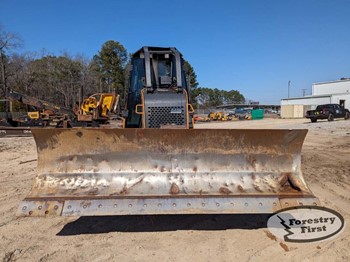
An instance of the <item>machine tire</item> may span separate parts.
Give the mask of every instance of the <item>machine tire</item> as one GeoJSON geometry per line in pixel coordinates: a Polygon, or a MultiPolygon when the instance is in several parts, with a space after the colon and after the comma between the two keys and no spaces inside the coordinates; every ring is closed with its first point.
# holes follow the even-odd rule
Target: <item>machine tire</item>
{"type": "Polygon", "coordinates": [[[348,112],[346,112],[345,117],[344,116],[345,120],[348,120],[350,117],[350,113],[348,112]]]}
{"type": "Polygon", "coordinates": [[[313,123],[317,122],[317,118],[312,118],[310,119],[312,123],[313,123]]]}
{"type": "Polygon", "coordinates": [[[333,121],[334,120],[334,116],[331,112],[328,116],[328,121],[333,121]]]}

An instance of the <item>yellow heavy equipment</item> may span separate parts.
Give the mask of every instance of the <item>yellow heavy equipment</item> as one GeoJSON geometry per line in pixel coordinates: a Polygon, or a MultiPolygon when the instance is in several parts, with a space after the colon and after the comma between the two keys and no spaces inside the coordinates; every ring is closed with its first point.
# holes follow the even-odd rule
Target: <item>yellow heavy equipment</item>
{"type": "Polygon", "coordinates": [[[11,118],[7,119],[7,122],[13,126],[24,126],[55,127],[63,126],[67,125],[67,121],[71,120],[74,113],[70,108],[59,106],[49,102],[24,94],[12,90],[7,94],[7,98],[12,102],[18,102],[27,106],[27,116],[13,119],[11,118]]]}
{"type": "Polygon", "coordinates": [[[94,94],[83,100],[79,110],[77,110],[76,114],[78,123],[83,123],[87,126],[93,126],[97,127],[98,126],[110,124],[111,121],[120,119],[120,126],[124,127],[124,120],[116,114],[120,113],[119,104],[119,95],[114,93],[98,93],[94,94]]]}
{"type": "Polygon", "coordinates": [[[19,216],[48,216],[53,215],[74,216],[162,214],[241,213],[271,213],[287,207],[302,205],[319,205],[319,201],[312,193],[305,183],[301,170],[301,149],[307,130],[194,129],[192,121],[193,116],[189,91],[182,56],[176,48],[143,47],[133,55],[130,73],[129,91],[125,124],[125,128],[85,128],[33,129],[32,132],[36,142],[38,154],[38,162],[37,173],[31,193],[21,202],[18,212],[19,216]]]}
{"type": "Polygon", "coordinates": [[[227,121],[232,120],[232,116],[231,116],[228,114],[222,111],[218,111],[216,112],[210,112],[208,116],[211,120],[218,121],[227,121]]]}
{"type": "Polygon", "coordinates": [[[83,115],[91,115],[98,114],[95,118],[101,117],[99,116],[106,117],[109,111],[115,111],[118,105],[119,96],[114,93],[99,93],[90,96],[84,100],[81,106],[81,110],[83,115]],[[100,112],[97,114],[96,109],[99,109],[100,112]]]}

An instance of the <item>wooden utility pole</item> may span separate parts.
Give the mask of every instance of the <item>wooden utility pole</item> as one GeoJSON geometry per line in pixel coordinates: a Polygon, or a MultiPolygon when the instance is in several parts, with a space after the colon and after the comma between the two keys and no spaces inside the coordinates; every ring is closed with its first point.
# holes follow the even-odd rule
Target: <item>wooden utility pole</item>
{"type": "MultiPolygon", "coordinates": [[[[1,70],[1,80],[3,87],[5,99],[7,98],[8,92],[7,87],[5,73],[5,69],[6,71],[5,65],[3,49],[1,49],[0,52],[1,70]]],[[[6,114],[8,113],[9,109],[8,101],[5,101],[5,110],[6,114]]],[[[6,116],[7,118],[7,115],[6,116]]]]}

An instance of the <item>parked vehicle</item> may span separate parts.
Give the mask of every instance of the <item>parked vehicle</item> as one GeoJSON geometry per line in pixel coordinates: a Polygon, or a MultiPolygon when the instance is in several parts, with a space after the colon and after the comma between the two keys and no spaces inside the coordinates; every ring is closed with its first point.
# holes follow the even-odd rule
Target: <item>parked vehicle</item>
{"type": "Polygon", "coordinates": [[[327,119],[328,121],[332,121],[336,118],[343,118],[348,119],[350,118],[350,114],[349,110],[341,107],[337,104],[323,104],[325,105],[321,105],[317,106],[316,110],[310,110],[306,112],[306,116],[305,117],[310,119],[312,121],[310,122],[315,122],[320,119],[327,119]]]}

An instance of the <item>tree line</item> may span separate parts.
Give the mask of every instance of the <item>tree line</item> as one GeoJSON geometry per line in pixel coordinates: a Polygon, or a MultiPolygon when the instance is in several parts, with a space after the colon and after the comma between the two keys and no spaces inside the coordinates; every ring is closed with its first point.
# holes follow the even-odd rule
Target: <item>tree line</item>
{"type": "Polygon", "coordinates": [[[194,101],[194,106],[197,108],[201,107],[202,108],[212,108],[221,105],[237,103],[242,103],[246,102],[244,97],[239,91],[235,90],[231,90],[229,91],[225,90],[221,90],[216,88],[198,87],[199,88],[192,89],[191,95],[194,101]]]}
{"type": "MultiPolygon", "coordinates": [[[[130,60],[130,55],[122,44],[117,41],[111,40],[105,42],[97,53],[91,58],[81,55],[72,55],[65,53],[58,56],[50,54],[19,53],[14,51],[21,47],[22,42],[19,36],[7,31],[0,25],[0,69],[1,73],[0,82],[0,98],[4,98],[9,90],[13,90],[62,106],[73,108],[76,102],[94,93],[103,92],[115,92],[119,94],[121,98],[121,105],[125,106],[127,92],[126,83],[128,76],[126,68],[130,60]],[[83,92],[83,97],[81,97],[81,89],[83,92]]],[[[184,61],[187,69],[190,82],[192,102],[197,107],[210,107],[233,102],[244,102],[244,97],[239,91],[235,90],[228,91],[216,89],[200,87],[197,81],[197,76],[194,69],[188,61],[184,61]]],[[[5,108],[0,108],[1,112],[5,108]]]]}

